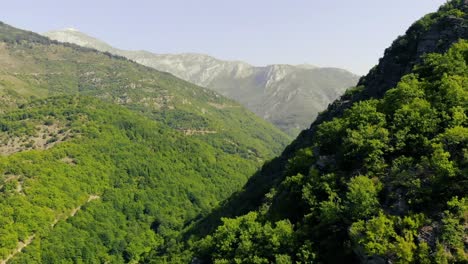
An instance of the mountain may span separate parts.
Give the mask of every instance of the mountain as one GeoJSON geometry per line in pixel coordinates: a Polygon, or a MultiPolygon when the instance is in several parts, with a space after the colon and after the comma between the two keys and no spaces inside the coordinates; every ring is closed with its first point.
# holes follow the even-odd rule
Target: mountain
{"type": "Polygon", "coordinates": [[[269,121],[287,133],[294,136],[308,125],[309,120],[313,119],[333,101],[337,98],[348,88],[356,84],[358,76],[344,70],[336,68],[321,68],[310,65],[271,65],[263,67],[256,67],[240,61],[224,61],[206,55],[190,53],[182,54],[156,54],[145,51],[127,51],[114,48],[104,42],[73,29],[46,32],[44,35],[58,41],[71,43],[104,51],[123,56],[139,63],[162,71],[171,73],[180,78],[215,91],[229,98],[236,100],[261,117],[269,121]]]}
{"type": "MultiPolygon", "coordinates": [[[[186,229],[184,237],[197,263],[466,263],[468,259],[467,243],[468,239],[468,10],[468,0],[452,0],[443,5],[436,13],[428,14],[416,22],[386,50],[378,65],[359,81],[358,86],[349,90],[331,105],[276,158],[267,163],[251,178],[241,191],[234,194],[209,215],[186,229]]],[[[152,252],[149,258],[157,258],[157,252],[152,252]]]]}
{"type": "Polygon", "coordinates": [[[0,263],[121,263],[136,262],[152,250],[172,245],[179,232],[184,226],[206,214],[221,201],[240,188],[262,163],[280,152],[288,141],[288,137],[274,126],[258,117],[237,103],[214,92],[118,56],[71,44],[62,44],[37,34],[0,23],[0,257],[0,263]]]}

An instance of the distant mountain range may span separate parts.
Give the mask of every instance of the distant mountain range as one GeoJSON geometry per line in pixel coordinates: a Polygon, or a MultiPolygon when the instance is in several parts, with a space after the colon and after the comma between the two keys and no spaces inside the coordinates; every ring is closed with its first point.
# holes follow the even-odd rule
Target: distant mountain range
{"type": "Polygon", "coordinates": [[[302,65],[270,65],[262,67],[257,67],[241,61],[226,61],[217,59],[208,55],[191,53],[173,54],[157,54],[146,51],[129,51],[117,49],[100,40],[85,34],[75,29],[70,28],[62,30],[46,32],[42,35],[58,41],[71,43],[123,56],[134,61],[161,71],[168,72],[178,77],[201,86],[209,88],[239,102],[255,113],[291,135],[295,135],[302,129],[306,128],[312,119],[330,103],[339,97],[347,88],[356,85],[359,76],[345,70],[336,68],[322,68],[306,64],[302,65]]]}

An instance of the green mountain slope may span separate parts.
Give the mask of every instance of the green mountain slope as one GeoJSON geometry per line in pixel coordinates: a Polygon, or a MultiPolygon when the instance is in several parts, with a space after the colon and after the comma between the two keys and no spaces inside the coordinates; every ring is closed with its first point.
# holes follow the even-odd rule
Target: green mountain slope
{"type": "Polygon", "coordinates": [[[181,80],[169,74],[145,67],[120,57],[73,45],[60,44],[34,33],[17,29],[2,23],[0,27],[0,171],[0,259],[15,263],[102,262],[119,263],[137,261],[150,250],[176,245],[177,234],[186,224],[207,213],[222,200],[241,187],[259,166],[283,148],[288,139],[283,133],[236,103],[213,92],[181,80]]]}
{"type": "Polygon", "coordinates": [[[2,23],[0,30],[0,56],[2,65],[0,69],[0,93],[2,102],[6,105],[15,104],[25,98],[44,97],[65,94],[79,94],[97,97],[139,111],[184,133],[192,135],[211,134],[205,138],[212,140],[213,144],[233,152],[241,152],[253,156],[258,154],[258,158],[267,157],[280,150],[287,141],[285,136],[271,125],[257,117],[238,104],[207,89],[201,88],[170,75],[129,61],[124,58],[73,45],[62,45],[36,34],[16,29],[2,23]]]}
{"type": "Polygon", "coordinates": [[[32,102],[22,108],[4,115],[1,120],[3,142],[13,138],[24,139],[24,148],[21,152],[0,158],[1,170],[4,175],[2,187],[2,224],[1,252],[4,256],[14,248],[19,240],[24,241],[31,235],[35,235],[33,242],[18,261],[28,263],[39,256],[38,262],[54,263],[70,258],[70,251],[83,255],[82,261],[105,260],[116,262],[134,260],[144,251],[162,244],[164,238],[182,226],[186,220],[194,218],[199,214],[207,211],[241,183],[246,171],[253,170],[256,166],[243,161],[241,157],[225,155],[222,149],[215,148],[199,139],[185,136],[163,125],[121,107],[105,103],[96,99],[81,97],[60,97],[32,102]],[[65,221],[71,211],[82,204],[86,204],[83,208],[85,215],[78,214],[65,221]],[[44,151],[36,144],[36,150],[30,150],[29,142],[44,139],[44,151]],[[90,195],[99,196],[98,200],[86,203],[90,195]],[[57,244],[50,241],[63,238],[62,243],[57,244]],[[93,244],[82,244],[91,239],[93,244]]]}
{"type": "Polygon", "coordinates": [[[468,213],[468,118],[468,43],[467,0],[449,1],[436,13],[430,14],[412,25],[405,35],[398,38],[386,52],[378,65],[360,80],[360,86],[350,90],[332,105],[277,158],[266,164],[249,181],[242,191],[234,195],[208,217],[195,224],[186,236],[194,235],[191,243],[201,236],[208,235],[192,247],[198,259],[210,263],[457,263],[466,263],[468,256],[466,248],[468,213]]]}

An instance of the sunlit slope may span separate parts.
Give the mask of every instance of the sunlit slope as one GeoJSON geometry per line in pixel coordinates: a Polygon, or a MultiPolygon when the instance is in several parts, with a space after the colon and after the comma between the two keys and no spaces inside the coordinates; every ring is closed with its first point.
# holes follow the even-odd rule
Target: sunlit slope
{"type": "Polygon", "coordinates": [[[186,235],[195,257],[203,261],[225,263],[467,263],[468,169],[468,42],[468,1],[454,0],[443,5],[438,12],[429,14],[416,22],[386,50],[378,65],[360,80],[358,87],[349,90],[335,102],[277,158],[267,163],[248,182],[241,191],[232,196],[214,212],[194,225],[186,235]],[[189,235],[205,236],[201,240],[189,235]]]}
{"type": "Polygon", "coordinates": [[[0,88],[1,100],[5,106],[18,104],[31,97],[43,98],[48,96],[64,94],[79,94],[97,97],[143,113],[148,116],[184,133],[195,136],[202,135],[214,145],[225,148],[227,152],[240,153],[250,158],[254,157],[263,160],[278,152],[287,141],[287,137],[277,129],[253,114],[240,105],[213,92],[181,80],[169,74],[160,72],[119,57],[72,45],[56,44],[47,38],[2,24],[0,28],[0,61],[0,88]]]}

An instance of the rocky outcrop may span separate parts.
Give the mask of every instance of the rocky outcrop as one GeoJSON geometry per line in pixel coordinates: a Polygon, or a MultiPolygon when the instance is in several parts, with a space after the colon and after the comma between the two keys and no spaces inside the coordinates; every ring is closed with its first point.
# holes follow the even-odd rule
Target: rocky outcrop
{"type": "Polygon", "coordinates": [[[441,53],[445,52],[455,42],[462,38],[468,38],[468,26],[465,19],[450,16],[441,18],[439,22],[429,27],[427,30],[420,32],[420,27],[417,23],[410,28],[405,36],[398,38],[391,47],[386,50],[384,56],[380,61],[379,65],[366,76],[360,80],[358,85],[362,85],[366,87],[364,97],[382,97],[387,90],[395,86],[402,76],[410,72],[416,64],[420,63],[425,54],[436,52],[441,53]],[[400,55],[402,50],[405,50],[405,56],[400,55]]]}
{"type": "MultiPolygon", "coordinates": [[[[406,34],[397,38],[390,47],[385,50],[384,55],[379,61],[378,65],[371,69],[367,75],[360,78],[358,85],[364,88],[363,93],[357,93],[352,96],[345,96],[329,105],[327,111],[320,115],[312,125],[312,129],[321,122],[329,120],[333,117],[339,116],[355,102],[372,98],[380,98],[384,95],[386,91],[394,87],[400,81],[401,77],[407,74],[423,59],[425,54],[432,53],[442,53],[447,51],[451,45],[459,40],[468,38],[468,24],[466,19],[449,14],[443,15],[439,13],[430,14],[415,23],[407,30],[406,34]]],[[[460,1],[459,9],[464,11],[466,17],[468,12],[468,0],[460,1]]]]}

